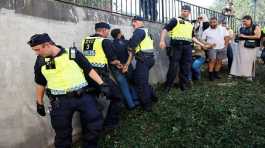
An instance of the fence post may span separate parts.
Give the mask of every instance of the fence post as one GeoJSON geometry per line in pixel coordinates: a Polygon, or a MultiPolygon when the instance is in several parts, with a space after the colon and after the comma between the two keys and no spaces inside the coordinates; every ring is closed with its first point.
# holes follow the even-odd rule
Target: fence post
{"type": "Polygon", "coordinates": [[[162,0],[162,23],[164,23],[164,0],[162,0]]]}

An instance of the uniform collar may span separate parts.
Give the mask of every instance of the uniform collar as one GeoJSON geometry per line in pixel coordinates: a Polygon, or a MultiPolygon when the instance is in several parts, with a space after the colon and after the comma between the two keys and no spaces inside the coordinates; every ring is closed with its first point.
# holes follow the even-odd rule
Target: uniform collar
{"type": "Polygon", "coordinates": [[[177,18],[179,18],[185,21],[190,21],[190,20],[180,16],[177,18]]]}
{"type": "Polygon", "coordinates": [[[99,34],[96,33],[90,36],[91,37],[100,37],[104,38],[99,34]]]}
{"type": "Polygon", "coordinates": [[[63,46],[57,45],[55,46],[58,47],[60,50],[58,54],[55,56],[53,57],[51,56],[45,58],[55,58],[60,56],[64,53],[66,52],[65,48],[61,47],[63,46]]]}

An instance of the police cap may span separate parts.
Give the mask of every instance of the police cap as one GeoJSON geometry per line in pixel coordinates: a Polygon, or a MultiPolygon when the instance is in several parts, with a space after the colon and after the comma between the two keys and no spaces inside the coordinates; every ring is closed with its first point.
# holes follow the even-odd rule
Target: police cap
{"type": "Polygon", "coordinates": [[[144,21],[143,17],[139,16],[134,16],[132,20],[133,21],[144,21]]]}
{"type": "Polygon", "coordinates": [[[180,8],[183,10],[186,10],[191,11],[191,7],[188,5],[184,5],[180,8]]]}
{"type": "Polygon", "coordinates": [[[32,36],[31,37],[29,41],[26,43],[28,44],[32,47],[42,44],[48,42],[53,42],[47,33],[42,33],[44,34],[36,34],[32,36]]]}
{"type": "Polygon", "coordinates": [[[103,28],[110,29],[111,28],[109,24],[104,22],[100,22],[95,24],[95,29],[103,28]]]}

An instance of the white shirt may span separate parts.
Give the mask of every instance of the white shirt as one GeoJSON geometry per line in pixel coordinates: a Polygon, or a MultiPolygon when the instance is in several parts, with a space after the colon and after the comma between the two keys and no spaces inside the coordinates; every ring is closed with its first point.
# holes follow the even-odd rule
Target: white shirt
{"type": "Polygon", "coordinates": [[[202,35],[202,39],[206,41],[206,42],[211,44],[215,44],[217,45],[213,48],[216,49],[222,49],[226,46],[224,45],[225,41],[224,38],[227,36],[229,36],[229,34],[226,28],[221,26],[217,26],[217,28],[213,29],[210,27],[204,31],[202,35]]]}

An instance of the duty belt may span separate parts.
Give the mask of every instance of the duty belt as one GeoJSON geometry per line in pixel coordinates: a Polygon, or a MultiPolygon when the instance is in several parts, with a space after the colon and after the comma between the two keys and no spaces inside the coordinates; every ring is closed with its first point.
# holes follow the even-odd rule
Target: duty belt
{"type": "Polygon", "coordinates": [[[192,39],[188,38],[180,37],[171,37],[171,40],[178,40],[185,41],[192,42],[192,39]]]}

